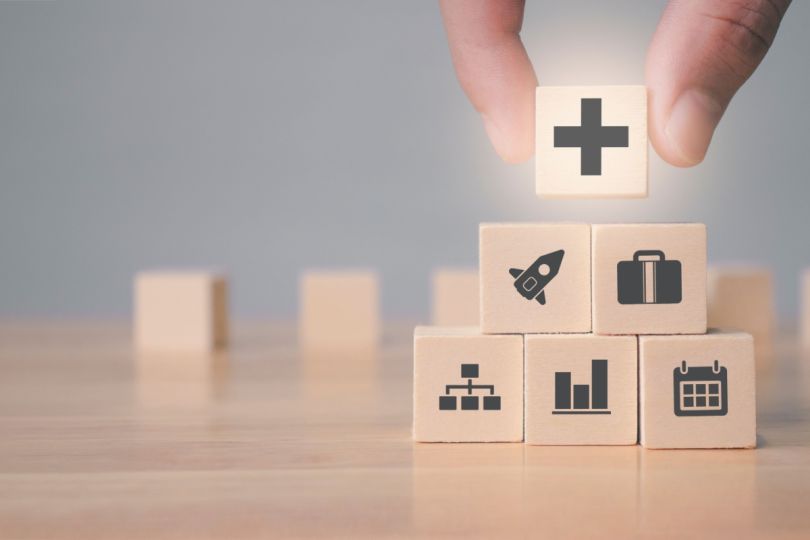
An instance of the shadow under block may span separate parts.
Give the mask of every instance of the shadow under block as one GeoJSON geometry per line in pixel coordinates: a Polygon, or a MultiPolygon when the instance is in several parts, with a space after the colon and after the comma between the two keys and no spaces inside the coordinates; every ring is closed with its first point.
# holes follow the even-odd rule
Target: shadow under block
{"type": "Polygon", "coordinates": [[[592,229],[593,299],[593,332],[599,334],[703,334],[707,327],[707,298],[706,294],[707,250],[706,227],[702,224],[617,224],[613,225],[594,225],[592,229]]]}
{"type": "Polygon", "coordinates": [[[469,269],[437,269],[432,276],[433,303],[432,312],[432,321],[435,326],[478,326],[480,318],[480,308],[479,275],[477,270],[469,269]]]}
{"type": "Polygon", "coordinates": [[[354,346],[375,344],[378,340],[380,323],[379,304],[379,281],[376,273],[372,271],[310,271],[302,275],[300,282],[299,334],[302,343],[309,346],[354,346]]]}
{"type": "Polygon", "coordinates": [[[525,335],[525,439],[527,444],[544,445],[635,445],[637,440],[637,338],[633,336],[603,336],[570,334],[566,335],[525,335]]]}
{"type": "Polygon", "coordinates": [[[590,250],[591,227],[587,224],[565,223],[549,224],[484,224],[480,225],[481,331],[488,334],[507,333],[585,333],[591,331],[590,250]]]}
{"type": "Polygon", "coordinates": [[[202,352],[210,351],[226,344],[228,337],[228,295],[226,278],[221,274],[201,272],[141,272],[135,278],[135,295],[134,332],[136,347],[141,350],[154,351],[179,351],[202,352]]]}
{"type": "Polygon", "coordinates": [[[416,327],[414,335],[414,356],[413,437],[417,442],[519,442],[523,440],[523,337],[515,335],[481,335],[476,327],[416,327]]]}
{"type": "Polygon", "coordinates": [[[736,331],[710,330],[709,334],[684,336],[639,336],[639,350],[640,442],[647,448],[749,448],[756,446],[755,373],[753,339],[749,334],[736,331]]]}
{"type": "Polygon", "coordinates": [[[773,327],[775,319],[773,275],[769,269],[749,267],[726,267],[719,266],[708,268],[708,326],[716,328],[738,329],[751,334],[754,339],[754,346],[757,357],[767,356],[771,354],[773,349],[773,327]]]}
{"type": "Polygon", "coordinates": [[[547,198],[610,197],[647,197],[648,183],[647,95],[645,86],[541,87],[536,89],[536,191],[539,197],[547,198]]]}

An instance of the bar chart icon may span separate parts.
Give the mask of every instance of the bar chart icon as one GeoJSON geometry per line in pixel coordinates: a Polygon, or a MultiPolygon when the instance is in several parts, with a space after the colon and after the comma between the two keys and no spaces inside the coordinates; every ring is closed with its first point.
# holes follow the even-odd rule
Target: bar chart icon
{"type": "Polygon", "coordinates": [[[555,372],[555,405],[552,414],[610,414],[608,407],[608,361],[604,359],[592,359],[591,364],[591,384],[572,384],[571,372],[555,372]]]}

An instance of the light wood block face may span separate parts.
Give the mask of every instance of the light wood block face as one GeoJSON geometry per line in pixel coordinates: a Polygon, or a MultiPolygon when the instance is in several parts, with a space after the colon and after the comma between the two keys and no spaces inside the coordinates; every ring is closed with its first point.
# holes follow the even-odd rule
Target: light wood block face
{"type": "Polygon", "coordinates": [[[301,276],[300,287],[299,336],[302,343],[308,346],[355,346],[373,344],[378,341],[380,320],[379,307],[379,281],[376,273],[371,271],[310,271],[301,276]]]}
{"type": "Polygon", "coordinates": [[[414,336],[414,419],[413,432],[414,440],[421,442],[518,442],[523,440],[523,337],[514,335],[481,335],[476,327],[417,327],[414,336]]]}
{"type": "Polygon", "coordinates": [[[545,445],[632,445],[637,443],[637,339],[633,336],[599,336],[587,335],[526,335],[525,340],[525,439],[528,444],[545,445]]]}
{"type": "Polygon", "coordinates": [[[707,330],[706,272],[707,268],[706,227],[702,224],[628,224],[624,225],[594,225],[592,230],[593,298],[593,327],[596,334],[701,334],[707,330]]]}
{"type": "Polygon", "coordinates": [[[775,319],[773,277],[772,273],[769,269],[750,267],[718,267],[709,267],[708,278],[708,323],[710,327],[742,330],[752,335],[754,340],[755,353],[758,359],[772,355],[773,327],[775,319]]]}
{"type": "Polygon", "coordinates": [[[536,89],[536,189],[538,196],[547,198],[604,197],[647,197],[648,169],[647,112],[647,94],[644,86],[544,87],[536,89]]]}
{"type": "Polygon", "coordinates": [[[138,349],[150,351],[184,351],[201,352],[210,351],[226,344],[228,333],[228,300],[227,283],[225,277],[219,274],[202,272],[142,272],[135,277],[134,338],[138,349]]]}
{"type": "Polygon", "coordinates": [[[480,318],[480,303],[479,276],[477,271],[472,269],[437,269],[432,275],[433,297],[432,321],[435,326],[478,326],[480,318]]]}
{"type": "Polygon", "coordinates": [[[752,336],[743,332],[711,330],[708,334],[687,336],[639,336],[640,376],[640,443],[647,448],[748,448],[756,446],[755,368],[752,336]]]}
{"type": "Polygon", "coordinates": [[[800,329],[801,339],[803,347],[810,349],[810,269],[806,269],[803,273],[800,286],[801,290],[800,308],[801,312],[800,317],[800,329]]]}
{"type": "Polygon", "coordinates": [[[480,228],[481,318],[481,331],[485,333],[564,333],[587,332],[591,331],[590,302],[590,224],[482,224],[480,228]]]}

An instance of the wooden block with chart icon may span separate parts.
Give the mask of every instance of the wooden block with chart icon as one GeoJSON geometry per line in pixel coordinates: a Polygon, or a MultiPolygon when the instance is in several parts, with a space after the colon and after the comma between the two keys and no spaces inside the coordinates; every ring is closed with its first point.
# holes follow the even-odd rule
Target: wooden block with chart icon
{"type": "Polygon", "coordinates": [[[473,269],[457,269],[444,268],[435,270],[432,277],[433,304],[432,313],[432,323],[437,326],[478,326],[480,316],[480,296],[478,271],[473,269]]]}
{"type": "Polygon", "coordinates": [[[417,327],[414,334],[413,438],[420,442],[518,442],[523,440],[523,337],[515,335],[481,335],[476,327],[417,327]]]}
{"type": "Polygon", "coordinates": [[[694,223],[674,224],[628,224],[594,225],[592,229],[593,303],[593,332],[599,334],[703,334],[707,327],[706,281],[707,265],[706,225],[694,223]]]}
{"type": "Polygon", "coordinates": [[[303,345],[314,347],[348,347],[372,345],[378,341],[380,321],[379,308],[379,284],[377,274],[372,271],[337,270],[339,271],[309,271],[303,274],[300,280],[299,337],[303,345]]]}
{"type": "Polygon", "coordinates": [[[637,443],[637,338],[633,336],[596,336],[592,334],[546,335],[525,335],[525,439],[528,444],[547,445],[631,445],[637,443]]]}
{"type": "Polygon", "coordinates": [[[590,225],[573,223],[516,224],[481,224],[480,232],[481,332],[488,333],[584,333],[591,331],[590,258],[590,225]]]}
{"type": "Polygon", "coordinates": [[[648,168],[647,109],[647,95],[645,86],[542,87],[536,89],[536,190],[539,197],[554,198],[599,197],[646,197],[648,168]]]}
{"type": "Polygon", "coordinates": [[[135,278],[134,293],[134,340],[138,349],[153,351],[184,351],[201,352],[210,351],[226,343],[228,335],[228,298],[226,278],[221,274],[203,271],[151,271],[139,273],[135,278]]]}
{"type": "Polygon", "coordinates": [[[752,335],[757,358],[767,357],[772,353],[773,329],[775,318],[773,280],[773,274],[769,269],[749,266],[715,266],[708,269],[708,325],[712,327],[742,330],[752,335]]]}
{"type": "Polygon", "coordinates": [[[756,446],[755,370],[753,340],[750,334],[736,331],[710,330],[708,334],[673,336],[639,336],[639,375],[640,441],[646,448],[748,448],[756,446]]]}

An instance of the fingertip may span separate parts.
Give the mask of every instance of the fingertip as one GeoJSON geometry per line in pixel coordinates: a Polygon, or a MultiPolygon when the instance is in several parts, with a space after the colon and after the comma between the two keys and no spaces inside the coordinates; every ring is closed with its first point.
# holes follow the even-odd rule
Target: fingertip
{"type": "Polygon", "coordinates": [[[668,108],[663,110],[653,102],[651,109],[650,135],[651,141],[657,153],[667,162],[677,167],[693,167],[704,160],[716,128],[724,112],[724,108],[710,93],[697,89],[687,89],[674,99],[674,103],[668,108]]]}
{"type": "Polygon", "coordinates": [[[522,163],[530,159],[534,153],[534,123],[531,121],[531,130],[526,127],[503,126],[503,122],[486,113],[481,114],[486,132],[497,154],[506,162],[512,164],[522,163]]]}

